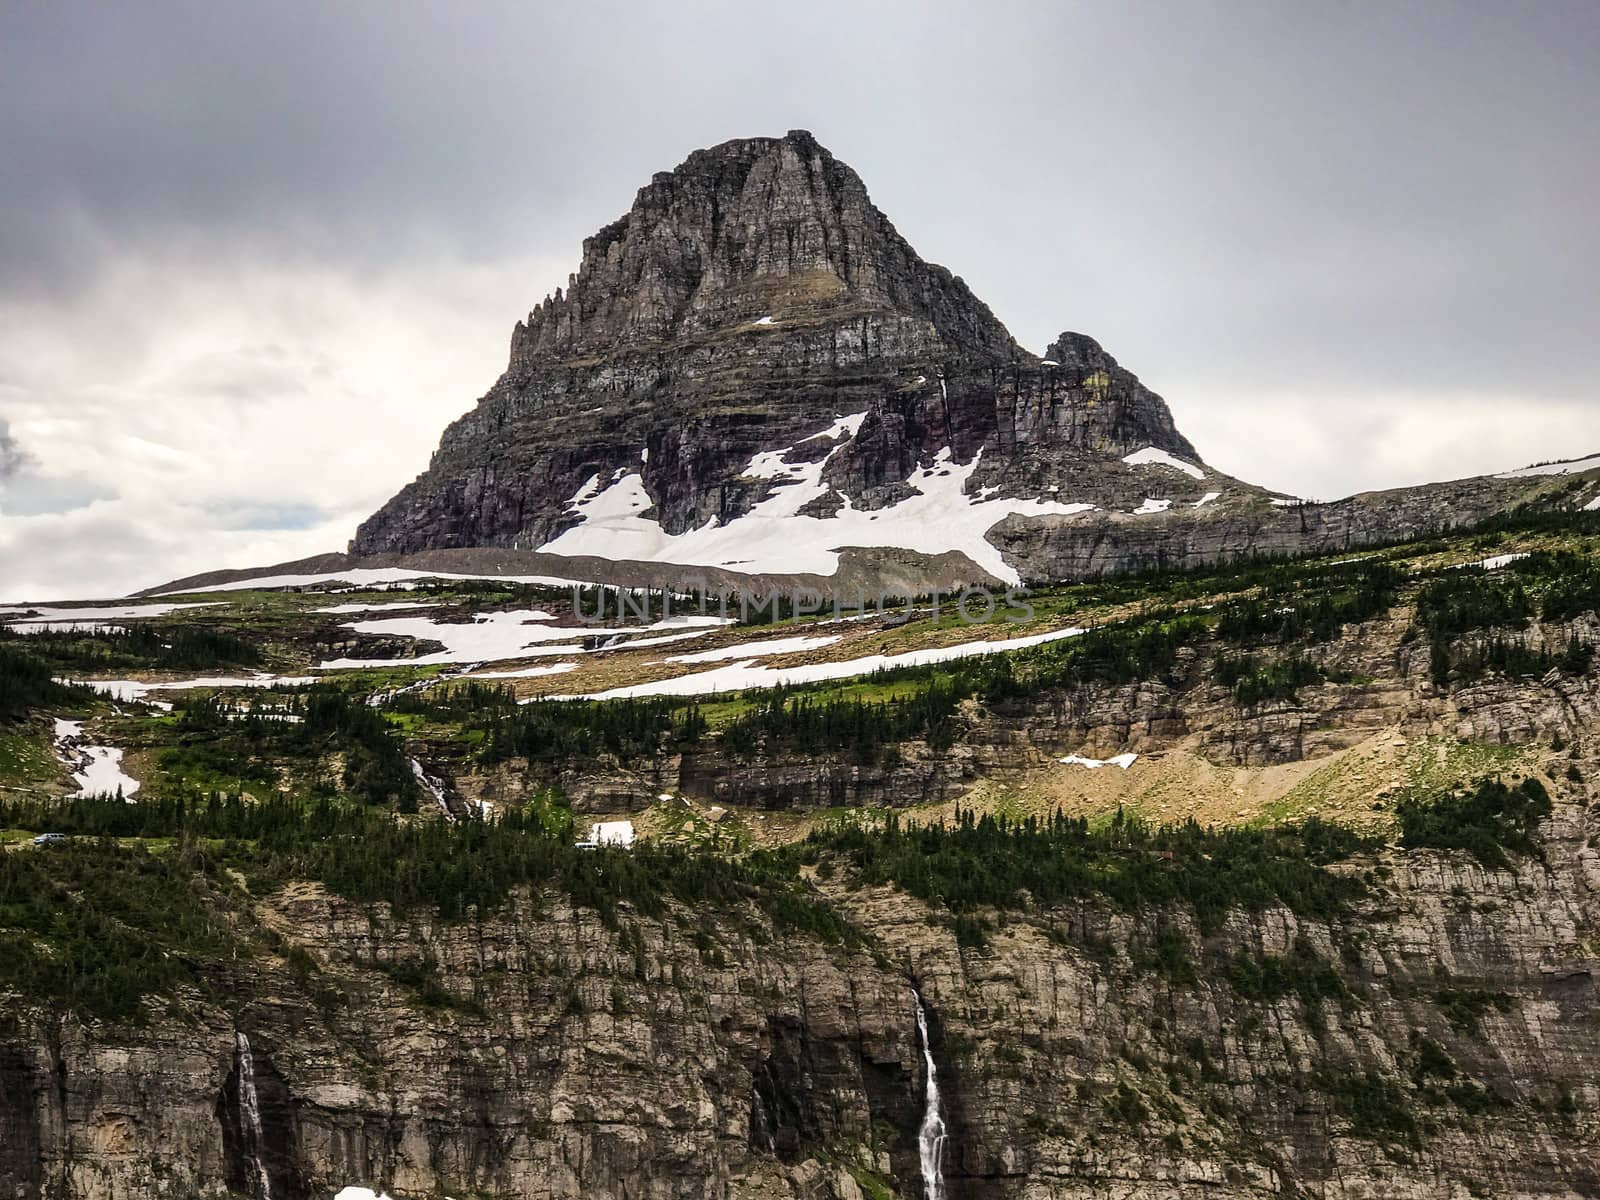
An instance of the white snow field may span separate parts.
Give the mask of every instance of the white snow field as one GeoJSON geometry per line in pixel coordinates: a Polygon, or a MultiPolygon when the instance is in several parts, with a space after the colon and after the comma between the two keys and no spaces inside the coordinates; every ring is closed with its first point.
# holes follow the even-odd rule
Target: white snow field
{"type": "Polygon", "coordinates": [[[746,514],[722,526],[715,520],[684,534],[669,535],[657,521],[639,515],[654,505],[638,472],[625,472],[602,485],[597,475],[587,480],[568,503],[582,521],[539,548],[541,552],[731,568],[748,573],[836,573],[842,547],[894,547],[930,554],[959,550],[995,577],[1015,585],[1021,579],[983,535],[1006,516],[1072,515],[1091,510],[1094,505],[1029,499],[1002,499],[966,494],[963,489],[981,461],[981,453],[965,464],[952,463],[950,448],[941,449],[930,467],[919,468],[905,481],[918,494],[876,512],[855,509],[841,493],[842,507],[831,517],[801,516],[799,510],[829,493],[823,481],[825,466],[860,428],[865,412],[838,419],[800,443],[826,439],[839,441],[830,454],[814,462],[789,463],[786,458],[796,447],[755,454],[743,474],[775,482],[774,490],[746,514]]]}
{"type": "Polygon", "coordinates": [[[577,662],[563,662],[554,664],[499,671],[475,671],[456,676],[465,679],[502,679],[535,678],[567,673],[578,668],[577,662]]]}
{"type": "Polygon", "coordinates": [[[812,637],[802,636],[759,642],[747,643],[681,655],[669,656],[665,661],[679,663],[714,662],[800,652],[827,646],[842,640],[842,634],[812,637]]]}
{"type": "Polygon", "coordinates": [[[1110,766],[1117,767],[1125,771],[1140,757],[1135,753],[1128,752],[1117,755],[1105,760],[1099,760],[1076,755],[1072,755],[1058,759],[1060,763],[1067,765],[1076,765],[1092,770],[1110,766]]]}
{"type": "MultiPolygon", "coordinates": [[[[515,610],[476,614],[470,623],[445,623],[426,617],[385,618],[344,624],[357,633],[395,636],[442,642],[444,650],[411,658],[385,659],[335,659],[318,664],[320,670],[418,666],[492,662],[534,656],[585,654],[585,649],[572,639],[607,632],[623,635],[633,631],[606,627],[558,626],[544,623],[555,619],[543,610],[515,610]]],[[[637,629],[642,632],[674,629],[673,641],[689,633],[733,623],[733,618],[686,615],[671,617],[637,629]]],[[[647,644],[651,639],[640,639],[632,645],[647,644]]],[[[618,641],[616,649],[630,645],[625,641],[618,641]]]]}
{"type": "Polygon", "coordinates": [[[1123,462],[1133,466],[1156,465],[1166,466],[1180,471],[1197,480],[1202,480],[1206,478],[1205,472],[1198,466],[1181,459],[1164,450],[1154,447],[1147,447],[1123,458],[1123,462]]]}
{"type": "Polygon", "coordinates": [[[1573,474],[1600,469],[1600,454],[1585,459],[1543,464],[1500,474],[1496,478],[1511,479],[1573,474]]]}
{"type": "Polygon", "coordinates": [[[1140,507],[1132,511],[1134,515],[1149,515],[1167,512],[1173,503],[1170,499],[1164,499],[1146,498],[1140,507]]]}
{"type": "Polygon", "coordinates": [[[174,604],[157,604],[67,608],[46,607],[0,610],[9,614],[4,618],[9,628],[19,633],[61,630],[107,628],[122,621],[165,616],[177,611],[216,606],[222,601],[174,604]]]}
{"type": "Polygon", "coordinates": [[[908,652],[896,655],[873,655],[860,658],[783,668],[760,666],[756,658],[746,658],[712,670],[653,682],[623,686],[588,695],[559,697],[569,699],[606,699],[652,695],[696,695],[849,678],[896,667],[926,665],[1018,649],[1081,635],[1084,629],[1068,628],[1004,640],[974,642],[908,652]]]}
{"type": "Polygon", "coordinates": [[[61,761],[72,770],[72,777],[79,789],[78,796],[116,795],[120,792],[125,800],[130,800],[140,788],[140,783],[122,770],[123,750],[112,747],[84,744],[82,722],[57,718],[54,723],[56,751],[61,761]]]}
{"type": "Polygon", "coordinates": [[[201,677],[178,681],[92,680],[69,679],[62,681],[92,688],[104,694],[110,699],[129,702],[145,701],[151,691],[181,691],[204,688],[270,688],[275,686],[298,687],[320,682],[316,676],[280,676],[259,674],[251,677],[201,677]]]}
{"type": "Polygon", "coordinates": [[[578,845],[593,848],[610,845],[625,848],[632,847],[636,838],[633,822],[626,820],[592,823],[587,839],[580,840],[578,845]]]}
{"type": "Polygon", "coordinates": [[[1490,557],[1474,562],[1460,565],[1464,567],[1475,567],[1491,571],[1501,569],[1515,562],[1529,557],[1529,553],[1511,553],[1490,557]]]}

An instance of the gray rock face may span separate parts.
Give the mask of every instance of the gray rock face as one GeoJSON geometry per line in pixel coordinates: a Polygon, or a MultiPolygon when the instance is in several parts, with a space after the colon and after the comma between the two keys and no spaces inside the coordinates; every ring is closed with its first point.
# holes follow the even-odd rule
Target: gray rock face
{"type": "Polygon", "coordinates": [[[1198,462],[1163,401],[1086,336],[1064,333],[1043,360],[1024,350],[957,276],[922,260],[871,202],[859,177],[802,131],[777,139],[747,139],[699,152],[641,189],[629,213],[588,240],[570,286],[543,301],[513,332],[508,370],[475,408],[448,428],[428,470],[361,527],[351,547],[357,556],[465,547],[536,549],[576,521],[568,502],[587,482],[637,470],[656,519],[669,535],[737,518],[774,490],[770,480],[746,478],[743,470],[756,452],[795,446],[843,414],[867,414],[853,439],[810,446],[813,460],[834,449],[824,478],[832,494],[812,515],[826,516],[845,502],[871,510],[906,497],[908,476],[946,446],[959,464],[983,454],[968,492],[1136,506],[1156,478],[1161,493],[1196,500],[1206,488],[1170,467],[1130,468],[1117,459],[1150,445],[1198,462]]]}
{"type": "Polygon", "coordinates": [[[469,1194],[546,1199],[835,1200],[922,1195],[915,1140],[923,1073],[910,981],[926,997],[950,1137],[944,1168],[951,1196],[972,1200],[1193,1200],[1315,1195],[1337,1200],[1485,1195],[1560,1198],[1593,1195],[1597,1059],[1594,817],[1581,803],[1563,802],[1545,832],[1546,861],[1489,873],[1462,854],[1400,856],[1356,943],[1334,927],[1277,910],[1235,918],[1208,939],[1177,914],[1165,926],[1087,905],[1009,924],[984,950],[965,948],[916,901],[875,888],[840,897],[881,952],[830,948],[791,933],[775,943],[761,922],[708,922],[702,913],[632,920],[620,931],[552,899],[461,926],[404,919],[295,886],[259,906],[257,915],[347,1000],[322,1012],[278,960],[241,958],[227,984],[245,1003],[225,1013],[193,999],[142,1028],[88,1025],[43,1012],[19,1012],[0,1034],[0,1195],[117,1198],[251,1194],[252,1173],[263,1169],[278,1200],[309,1200],[360,1183],[401,1198],[469,1194]],[[1249,1000],[1227,983],[1220,965],[1239,952],[1284,956],[1301,944],[1338,969],[1356,1001],[1249,1000]],[[260,1117],[259,1151],[245,1153],[238,1135],[239,1029],[248,1031],[260,1117]],[[378,968],[434,961],[456,1007],[430,1010],[378,968]],[[1176,982],[1133,961],[1158,926],[1201,969],[1196,981],[1176,982]],[[1470,1028],[1452,1018],[1449,989],[1495,998],[1470,1028]],[[894,1179],[893,1192],[864,1192],[839,1158],[894,1179]],[[1427,1042],[1450,1064],[1450,1080],[1422,1076],[1418,1048],[1427,1042]],[[1367,1079],[1374,1099],[1340,1087],[1367,1079]],[[716,950],[696,951],[691,927],[716,950]]]}

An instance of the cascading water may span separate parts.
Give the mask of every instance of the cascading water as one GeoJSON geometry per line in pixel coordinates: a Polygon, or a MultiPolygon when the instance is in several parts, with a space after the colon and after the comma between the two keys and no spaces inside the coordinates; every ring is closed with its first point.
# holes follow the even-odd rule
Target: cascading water
{"type": "Polygon", "coordinates": [[[776,1140],[770,1116],[759,1088],[753,1084],[751,1090],[750,1135],[752,1144],[771,1152],[776,1150],[776,1140]]]}
{"type": "Polygon", "coordinates": [[[942,1113],[936,1066],[931,1048],[926,1011],[920,992],[913,990],[916,1007],[917,1026],[925,1063],[925,1099],[924,1114],[918,1133],[919,1153],[925,1200],[945,1200],[946,1193],[942,1167],[942,1161],[947,1132],[942,1113]]]}
{"type": "Polygon", "coordinates": [[[251,1049],[247,1036],[241,1031],[236,1034],[237,1079],[240,1122],[244,1153],[252,1167],[256,1180],[256,1200],[271,1200],[271,1181],[261,1158],[263,1139],[262,1125],[251,1049]]]}

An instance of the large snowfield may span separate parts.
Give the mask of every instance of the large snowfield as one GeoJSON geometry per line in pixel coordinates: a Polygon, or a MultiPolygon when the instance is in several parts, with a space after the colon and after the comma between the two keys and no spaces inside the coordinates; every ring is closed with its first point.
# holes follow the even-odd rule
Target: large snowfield
{"type": "Polygon", "coordinates": [[[640,515],[654,506],[637,471],[621,471],[606,480],[591,475],[568,502],[581,522],[540,547],[541,551],[565,555],[723,567],[749,573],[812,573],[830,577],[838,570],[840,548],[893,547],[933,555],[960,550],[991,575],[1012,585],[1021,578],[984,535],[1006,516],[1074,515],[1092,510],[1095,505],[1051,500],[995,498],[983,492],[968,495],[964,489],[981,461],[981,453],[965,464],[954,463],[949,448],[941,449],[931,466],[918,468],[906,481],[916,495],[875,512],[857,509],[839,492],[840,508],[829,518],[800,514],[800,510],[830,493],[823,479],[827,464],[859,429],[865,413],[840,418],[795,446],[754,455],[743,472],[746,477],[774,481],[774,490],[748,513],[722,526],[715,519],[698,529],[675,535],[667,533],[657,520],[640,515]],[[802,443],[825,439],[838,441],[826,458],[792,464],[786,459],[802,443]]]}

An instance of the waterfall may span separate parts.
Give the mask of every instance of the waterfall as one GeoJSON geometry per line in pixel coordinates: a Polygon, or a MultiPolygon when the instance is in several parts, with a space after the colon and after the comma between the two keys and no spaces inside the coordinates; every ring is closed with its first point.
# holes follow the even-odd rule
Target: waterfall
{"type": "Polygon", "coordinates": [[[753,1083],[751,1089],[751,1108],[750,1129],[751,1141],[769,1152],[776,1151],[776,1141],[771,1119],[758,1086],[753,1083]]]}
{"type": "Polygon", "coordinates": [[[414,778],[434,799],[443,811],[445,817],[451,821],[455,819],[446,797],[445,787],[442,781],[428,773],[418,759],[412,757],[409,761],[414,778]]]}
{"type": "Polygon", "coordinates": [[[263,1135],[251,1048],[247,1037],[241,1030],[236,1035],[237,1082],[240,1123],[244,1152],[253,1169],[257,1179],[256,1200],[271,1200],[271,1180],[261,1158],[263,1135]]]}
{"type": "Polygon", "coordinates": [[[912,989],[916,1005],[917,1026],[925,1063],[925,1108],[918,1136],[919,1153],[925,1200],[945,1200],[945,1183],[942,1170],[942,1160],[946,1137],[946,1126],[941,1113],[941,1101],[934,1058],[932,1052],[925,1005],[919,991],[912,989]]]}

